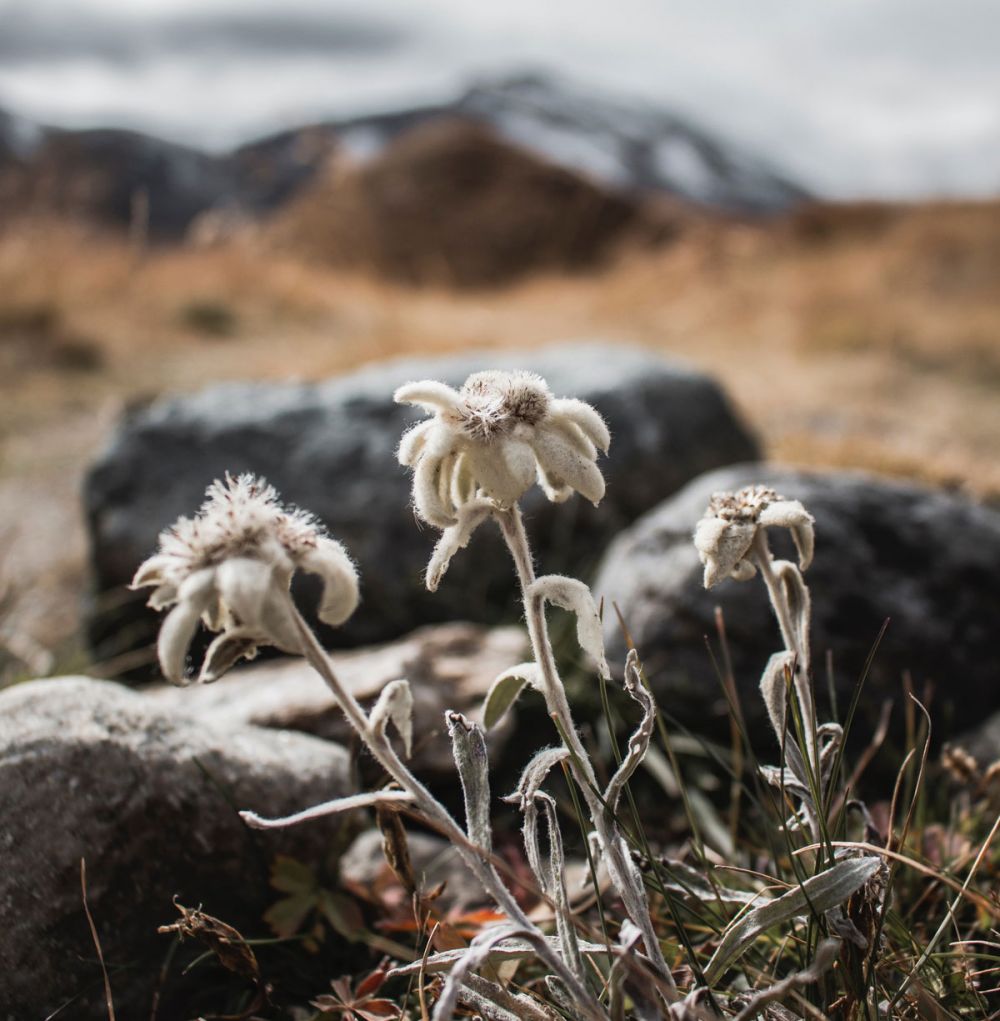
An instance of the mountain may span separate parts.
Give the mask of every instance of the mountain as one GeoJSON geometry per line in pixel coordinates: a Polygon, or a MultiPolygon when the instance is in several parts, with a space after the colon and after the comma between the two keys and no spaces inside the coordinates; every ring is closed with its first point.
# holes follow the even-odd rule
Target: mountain
{"type": "Polygon", "coordinates": [[[542,76],[534,75],[494,80],[474,86],[454,103],[346,120],[334,126],[344,147],[363,157],[384,146],[386,142],[414,124],[445,114],[464,117],[490,126],[500,137],[603,184],[628,191],[664,192],[690,202],[733,213],[769,213],[783,210],[808,197],[804,190],[760,159],[718,139],[674,114],[643,104],[586,92],[568,83],[542,76]]]}
{"type": "Polygon", "coordinates": [[[666,194],[700,207],[738,214],[765,214],[783,210],[807,197],[802,189],[761,160],[719,140],[669,112],[584,91],[553,79],[536,76],[501,79],[476,85],[453,102],[344,119],[280,132],[218,156],[138,132],[115,129],[77,131],[34,125],[0,111],[0,217],[23,211],[85,216],[122,228],[131,222],[139,196],[148,212],[148,230],[153,239],[180,239],[201,212],[220,209],[254,217],[280,207],[320,176],[336,152],[363,162],[379,154],[400,135],[431,121],[461,119],[492,130],[499,138],[589,179],[593,184],[620,192],[666,194]]]}
{"type": "Polygon", "coordinates": [[[665,203],[654,203],[627,192],[603,187],[577,172],[548,161],[499,137],[490,127],[460,117],[436,117],[409,128],[364,162],[348,162],[332,173],[320,175],[273,216],[263,235],[276,246],[308,258],[408,283],[466,287],[494,287],[546,269],[567,272],[590,269],[607,260],[625,241],[659,243],[677,232],[679,215],[665,203]]]}

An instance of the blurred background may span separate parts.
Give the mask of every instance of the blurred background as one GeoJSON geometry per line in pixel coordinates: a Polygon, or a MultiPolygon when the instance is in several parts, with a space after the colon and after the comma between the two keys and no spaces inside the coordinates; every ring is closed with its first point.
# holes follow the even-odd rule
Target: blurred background
{"type": "Polygon", "coordinates": [[[800,464],[855,467],[945,485],[1000,503],[1000,64],[996,59],[1000,9],[988,0],[844,0],[834,5],[640,0],[471,3],[314,0],[0,0],[0,534],[5,662],[35,673],[85,665],[80,609],[90,587],[81,485],[87,468],[127,409],[224,379],[318,379],[388,356],[599,338],[680,357],[718,378],[773,458],[800,464]]]}

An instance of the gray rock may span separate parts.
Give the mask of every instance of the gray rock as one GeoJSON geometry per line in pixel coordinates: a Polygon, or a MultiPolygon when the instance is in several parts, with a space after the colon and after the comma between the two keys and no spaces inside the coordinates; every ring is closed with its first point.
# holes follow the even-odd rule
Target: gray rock
{"type": "Polygon", "coordinates": [[[521,367],[542,373],[558,396],[577,396],[594,404],[607,417],[613,436],[611,456],[603,461],[609,494],[597,510],[578,498],[556,508],[536,489],[524,505],[545,571],[568,570],[587,577],[607,543],[619,530],[703,470],[758,456],[756,443],[735,416],[720,388],[709,378],[644,351],[622,346],[584,344],[517,352],[491,352],[383,363],[321,384],[228,384],[182,398],[158,401],[128,417],[89,474],[84,491],[98,598],[89,624],[99,659],[142,648],[154,632],[156,616],[141,609],[142,598],[123,591],[138,564],[154,550],[158,532],[181,515],[195,512],[208,484],[225,473],[250,471],[266,476],[288,500],[316,513],[351,552],[361,566],[363,606],[345,628],[323,634],[327,644],[350,646],[388,640],[423,624],[458,619],[497,623],[499,613],[516,620],[511,565],[493,528],[480,529],[469,550],[456,559],[438,594],[425,593],[421,576],[438,533],[417,523],[410,507],[409,473],[396,463],[394,452],[403,431],[421,416],[413,409],[393,405],[392,392],[404,381],[432,377],[458,385],[472,372],[487,367],[521,367]]]}
{"type": "Polygon", "coordinates": [[[984,720],[975,724],[952,741],[955,746],[968,752],[984,770],[1000,761],[1000,710],[989,716],[984,720]]]}
{"type": "MultiPolygon", "coordinates": [[[[1000,514],[953,495],[857,474],[800,472],[753,464],[728,468],[699,478],[621,535],[608,551],[595,585],[595,596],[617,603],[640,652],[663,708],[690,726],[726,734],[727,708],[704,641],[707,634],[717,647],[714,608],[722,607],[736,679],[751,735],[757,743],[771,740],[757,688],[767,658],[781,643],[761,581],[727,582],[706,593],[691,535],[712,493],[762,482],[803,503],[816,517],[816,557],[806,576],[813,600],[813,656],[819,705],[827,706],[825,652],[831,649],[841,718],[885,618],[891,619],[863,692],[853,730],[855,745],[867,743],[884,699],[895,700],[894,719],[899,724],[904,711],[903,672],[910,671],[918,697],[928,681],[935,686],[930,706],[938,739],[945,739],[1000,706],[996,672],[996,631],[1000,617],[1000,514]]],[[[770,534],[776,556],[795,557],[788,535],[774,528],[770,534]]],[[[621,662],[625,652],[618,628],[608,622],[611,660],[621,662]]]]}
{"type": "Polygon", "coordinates": [[[80,859],[86,859],[88,900],[108,963],[119,1017],[148,1017],[154,988],[170,942],[155,927],[176,921],[172,896],[256,935],[266,930],[260,916],[277,895],[268,888],[268,868],[274,853],[283,852],[315,865],[348,839],[343,821],[325,820],[277,833],[250,831],[235,814],[242,807],[268,815],[282,815],[352,790],[348,757],[342,747],[304,735],[251,727],[216,729],[179,712],[163,713],[152,700],[119,685],[81,677],[23,683],[0,693],[0,858],[0,1018],[42,1018],[76,996],[66,1017],[104,1017],[101,974],[81,904],[80,859]]]}
{"type": "MultiPolygon", "coordinates": [[[[330,658],[340,680],[367,709],[388,682],[405,677],[410,683],[414,701],[414,748],[410,764],[416,774],[425,779],[429,773],[455,784],[455,768],[444,720],[445,710],[453,709],[480,720],[483,699],[497,674],[529,657],[526,631],[518,627],[488,629],[477,625],[460,623],[427,627],[385,646],[334,653],[330,658]]],[[[223,729],[251,725],[306,732],[325,739],[349,742],[353,735],[330,691],[309,665],[298,658],[263,663],[235,669],[214,684],[182,688],[162,684],[145,690],[147,695],[163,712],[191,711],[201,720],[223,729]]],[[[496,754],[510,733],[513,713],[489,732],[490,752],[496,754]]]]}

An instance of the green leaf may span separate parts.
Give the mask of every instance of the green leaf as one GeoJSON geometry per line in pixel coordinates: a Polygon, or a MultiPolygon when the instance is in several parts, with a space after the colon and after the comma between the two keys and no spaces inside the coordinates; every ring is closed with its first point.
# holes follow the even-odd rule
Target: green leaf
{"type": "Polygon", "coordinates": [[[271,872],[271,886],[279,891],[291,894],[295,894],[306,891],[315,891],[318,886],[317,879],[313,870],[309,867],[296,859],[286,855],[279,855],[275,857],[271,872]]]}
{"type": "Polygon", "coordinates": [[[324,889],[319,894],[319,909],[334,930],[349,941],[357,941],[364,934],[364,920],[360,909],[356,902],[349,896],[324,889]]]}
{"type": "Polygon", "coordinates": [[[300,931],[307,917],[317,906],[317,895],[313,892],[306,890],[281,899],[271,906],[263,916],[264,920],[278,938],[290,938],[300,931]]]}
{"type": "Polygon", "coordinates": [[[821,914],[838,906],[859,889],[871,878],[881,865],[881,858],[870,856],[843,860],[772,901],[747,913],[728,927],[718,948],[705,969],[705,976],[709,985],[713,985],[746,951],[758,936],[777,925],[785,923],[811,910],[821,914]]]}
{"type": "Polygon", "coordinates": [[[525,686],[538,687],[540,682],[538,665],[532,662],[519,664],[503,672],[495,679],[488,692],[484,701],[483,718],[484,729],[489,730],[499,722],[515,702],[525,686]]]}

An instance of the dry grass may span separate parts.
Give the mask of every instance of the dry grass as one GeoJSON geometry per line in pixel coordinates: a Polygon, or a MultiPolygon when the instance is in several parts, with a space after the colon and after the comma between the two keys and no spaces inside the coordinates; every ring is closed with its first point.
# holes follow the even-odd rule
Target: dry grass
{"type": "Polygon", "coordinates": [[[125,403],[155,393],[190,390],[222,377],[316,378],[397,354],[599,337],[647,346],[690,361],[720,378],[775,457],[810,464],[861,467],[965,488],[978,496],[1000,499],[1000,288],[1000,203],[903,208],[863,207],[810,210],[791,222],[763,227],[709,222],[688,228],[682,239],[662,251],[636,251],[597,276],[541,277],[503,291],[412,290],[304,264],[272,252],[252,236],[220,247],[152,252],[139,257],[119,240],[65,225],[35,223],[8,229],[0,239],[0,504],[9,543],[8,569],[35,589],[22,624],[45,641],[72,635],[83,578],[84,544],[76,493],[84,468],[125,403]],[[59,354],[68,338],[91,353],[82,365],[59,354]],[[25,319],[42,332],[25,338],[25,319]]]}

